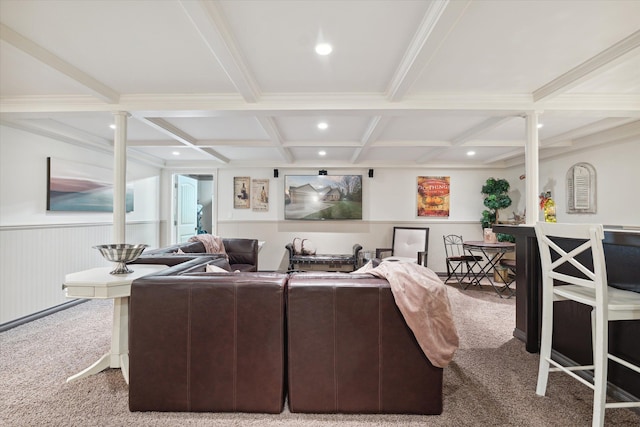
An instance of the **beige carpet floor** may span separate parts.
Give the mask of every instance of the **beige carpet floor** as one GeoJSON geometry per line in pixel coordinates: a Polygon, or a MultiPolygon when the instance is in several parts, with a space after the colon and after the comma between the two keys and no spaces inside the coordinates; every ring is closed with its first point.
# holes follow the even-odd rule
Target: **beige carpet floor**
{"type": "MultiPolygon", "coordinates": [[[[113,369],[70,383],[65,382],[66,378],[91,364],[109,348],[112,300],[94,300],[15,328],[0,334],[0,426],[282,426],[322,427],[339,425],[347,427],[376,426],[590,426],[592,390],[565,375],[551,374],[547,397],[535,396],[538,355],[526,353],[522,342],[512,337],[515,322],[514,299],[500,299],[490,287],[473,287],[463,292],[454,286],[449,286],[449,293],[462,343],[452,363],[444,372],[444,413],[438,416],[382,415],[347,415],[291,414],[286,407],[280,415],[229,413],[131,413],[128,409],[128,388],[119,370],[113,369]]],[[[627,409],[615,409],[606,412],[606,426],[640,426],[640,415],[627,409]]]]}

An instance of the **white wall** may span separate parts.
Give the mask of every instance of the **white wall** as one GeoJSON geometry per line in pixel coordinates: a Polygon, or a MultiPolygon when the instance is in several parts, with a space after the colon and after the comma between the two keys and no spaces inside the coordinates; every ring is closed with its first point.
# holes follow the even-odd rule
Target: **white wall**
{"type": "MultiPolygon", "coordinates": [[[[46,157],[53,157],[81,162],[101,167],[113,168],[113,156],[106,152],[99,152],[4,126],[0,126],[0,324],[67,302],[61,287],[65,274],[93,267],[109,265],[92,246],[112,242],[112,213],[62,212],[47,212],[46,207],[46,157]]],[[[128,167],[128,180],[134,184],[134,211],[127,215],[127,241],[133,243],[146,243],[153,247],[158,245],[159,201],[159,169],[130,161],[128,167]]]]}
{"type": "MultiPolygon", "coordinates": [[[[501,213],[501,220],[511,216],[511,211],[524,212],[525,181],[517,179],[524,171],[524,166],[502,169],[459,170],[426,168],[376,168],[372,179],[367,177],[368,168],[338,169],[327,168],[330,174],[363,174],[363,221],[284,221],[284,177],[288,174],[316,174],[318,168],[279,168],[279,178],[273,178],[273,168],[159,169],[130,160],[127,175],[134,183],[135,211],[127,215],[127,241],[148,243],[153,248],[171,243],[170,228],[173,173],[210,174],[214,176],[215,193],[214,208],[218,221],[214,233],[226,237],[248,237],[266,241],[258,262],[261,270],[281,270],[286,268],[285,245],[297,237],[310,238],[321,253],[348,253],[356,242],[368,250],[390,246],[393,226],[425,226],[430,228],[428,266],[439,273],[445,270],[442,236],[450,233],[461,234],[468,240],[482,239],[479,221],[483,209],[481,187],[488,177],[509,179],[514,206],[501,213]],[[416,176],[451,176],[451,217],[443,219],[416,218],[416,176]],[[233,176],[270,179],[269,212],[233,209],[233,176]]],[[[52,156],[111,168],[113,156],[0,125],[0,324],[66,302],[61,286],[65,274],[99,265],[108,265],[91,246],[108,242],[112,234],[112,215],[107,213],[46,212],[46,157],[52,156]]],[[[603,146],[541,161],[540,174],[540,191],[551,189],[558,205],[558,220],[568,222],[598,222],[609,224],[640,226],[639,176],[636,159],[640,157],[640,140],[603,146]],[[597,214],[570,215],[566,213],[564,180],[567,169],[577,162],[590,162],[597,171],[597,214]]]]}
{"type": "Polygon", "coordinates": [[[477,240],[482,238],[480,219],[483,208],[482,184],[491,176],[502,177],[501,171],[488,169],[466,170],[412,168],[375,168],[373,179],[367,176],[368,169],[327,169],[329,174],[358,174],[363,176],[363,221],[284,221],[284,183],[286,175],[317,174],[319,168],[279,168],[279,178],[273,178],[273,169],[262,168],[242,169],[218,169],[217,191],[218,195],[218,234],[227,237],[250,237],[266,241],[265,245],[260,254],[259,268],[265,270],[284,270],[287,266],[285,245],[297,237],[310,239],[315,245],[319,253],[349,253],[355,243],[360,243],[367,251],[391,246],[393,226],[424,226],[430,228],[430,236],[428,266],[436,271],[446,271],[442,236],[446,234],[461,234],[467,240],[477,240]],[[416,216],[416,202],[417,176],[451,176],[451,201],[449,218],[428,219],[416,216]],[[253,179],[270,178],[269,212],[254,212],[250,209],[233,209],[233,180],[234,176],[249,176],[253,179]]]}
{"type": "MultiPolygon", "coordinates": [[[[638,170],[640,155],[640,140],[636,139],[624,142],[612,143],[555,157],[547,160],[541,160],[539,172],[539,192],[550,191],[556,204],[556,214],[558,222],[591,223],[640,227],[640,174],[638,170]],[[579,162],[588,162],[596,169],[596,200],[597,212],[593,214],[567,214],[566,174],[570,167],[579,162]]],[[[513,210],[524,211],[525,202],[522,196],[525,192],[525,181],[516,178],[524,172],[524,168],[512,170],[506,173],[510,180],[512,192],[515,196],[513,210]]],[[[542,211],[538,211],[538,219],[543,220],[542,211]]]]}

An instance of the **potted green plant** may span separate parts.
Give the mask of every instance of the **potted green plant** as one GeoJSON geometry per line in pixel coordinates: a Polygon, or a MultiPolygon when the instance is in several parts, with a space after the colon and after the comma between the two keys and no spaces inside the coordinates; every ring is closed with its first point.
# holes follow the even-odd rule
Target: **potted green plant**
{"type": "MultiPolygon", "coordinates": [[[[483,229],[491,229],[498,220],[499,210],[509,207],[513,202],[508,194],[510,186],[509,182],[505,179],[488,178],[482,188],[482,194],[485,194],[484,205],[487,209],[482,212],[481,222],[483,229]]],[[[500,233],[496,235],[498,241],[515,241],[514,236],[500,233]]]]}

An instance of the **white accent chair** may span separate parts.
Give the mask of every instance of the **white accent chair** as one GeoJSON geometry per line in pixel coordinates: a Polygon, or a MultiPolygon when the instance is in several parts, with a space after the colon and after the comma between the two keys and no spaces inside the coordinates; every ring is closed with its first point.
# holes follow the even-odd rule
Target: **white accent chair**
{"type": "Polygon", "coordinates": [[[376,257],[384,261],[392,261],[411,262],[426,266],[427,262],[428,246],[429,228],[417,227],[394,227],[393,232],[392,248],[380,248],[376,249],[376,257]],[[381,255],[384,253],[390,253],[390,256],[384,257],[381,255]]]}
{"type": "Polygon", "coordinates": [[[606,402],[608,359],[640,373],[640,368],[608,352],[608,321],[635,320],[640,319],[640,293],[618,289],[608,286],[606,268],[602,241],[604,237],[603,226],[598,224],[563,224],[538,222],[535,227],[540,253],[542,269],[542,323],[540,360],[536,393],[541,396],[545,396],[549,371],[563,371],[594,390],[592,426],[603,426],[605,408],[640,407],[640,402],[606,402]],[[592,307],[591,320],[594,364],[583,366],[564,366],[551,359],[553,327],[553,301],[572,300],[592,307]],[[593,370],[593,383],[573,371],[593,370]]]}

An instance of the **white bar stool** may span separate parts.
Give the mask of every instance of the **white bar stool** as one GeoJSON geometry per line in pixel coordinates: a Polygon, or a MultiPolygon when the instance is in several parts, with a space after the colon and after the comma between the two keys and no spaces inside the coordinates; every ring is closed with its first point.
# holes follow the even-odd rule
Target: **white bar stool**
{"type": "Polygon", "coordinates": [[[535,227],[540,253],[543,279],[541,348],[538,378],[536,393],[541,396],[545,396],[549,372],[558,371],[565,372],[594,390],[593,415],[592,426],[603,426],[605,408],[640,407],[640,402],[624,402],[606,403],[607,377],[607,364],[609,359],[640,373],[639,367],[608,353],[608,321],[640,319],[640,293],[608,287],[603,245],[604,233],[602,225],[596,224],[567,224],[538,222],[535,227]],[[553,328],[553,301],[572,300],[593,307],[591,314],[593,353],[594,364],[583,366],[564,366],[551,359],[551,352],[553,328]],[[584,379],[573,371],[593,370],[593,383],[584,379]],[[564,283],[558,286],[554,285],[554,280],[564,283]],[[575,258],[581,253],[580,261],[575,258]],[[565,249],[571,243],[571,249],[565,249]],[[589,268],[592,260],[593,268],[589,268]]]}

